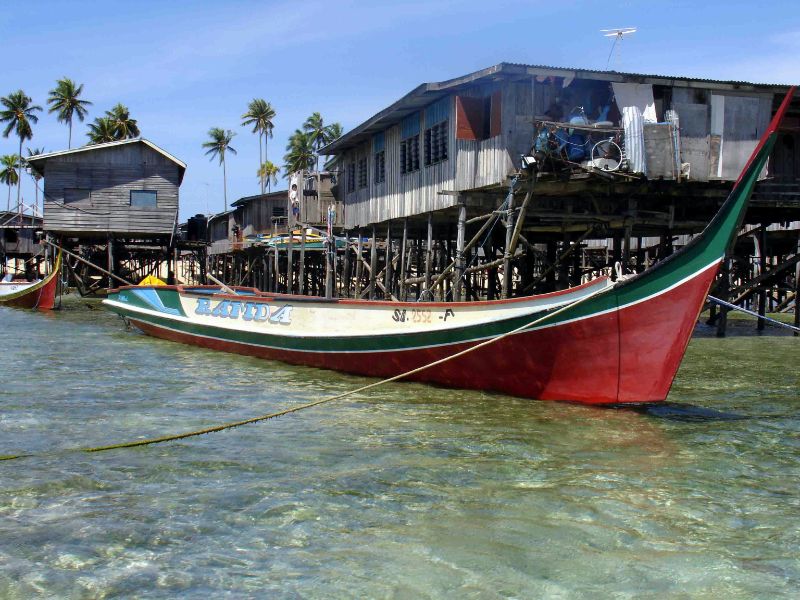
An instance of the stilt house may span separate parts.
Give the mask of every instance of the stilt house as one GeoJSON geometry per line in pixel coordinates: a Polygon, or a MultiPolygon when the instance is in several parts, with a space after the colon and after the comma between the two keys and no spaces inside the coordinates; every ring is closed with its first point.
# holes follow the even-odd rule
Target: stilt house
{"type": "Polygon", "coordinates": [[[34,170],[44,177],[44,230],[57,236],[84,238],[110,238],[124,239],[171,236],[176,229],[179,203],[178,191],[185,172],[186,164],[146,139],[133,139],[86,146],[69,150],[43,154],[26,159],[34,170]]]}
{"type": "MultiPolygon", "coordinates": [[[[559,68],[504,63],[443,82],[422,84],[321,150],[334,156],[339,179],[336,194],[343,204],[347,230],[433,213],[436,222],[444,218],[453,223],[457,203],[464,202],[471,213],[497,207],[507,191],[510,178],[519,173],[525,160],[537,159],[537,206],[524,231],[562,234],[566,231],[585,231],[588,225],[600,223],[607,229],[634,228],[639,235],[678,227],[687,232],[696,231],[701,221],[711,213],[759,139],[787,86],[559,68]],[[706,206],[702,215],[671,198],[677,194],[706,206]]],[[[798,122],[800,102],[795,100],[783,138],[765,175],[795,200],[800,200],[800,135],[790,124],[798,122]]],[[[755,207],[781,212],[779,203],[765,196],[763,187],[755,207]]]]}

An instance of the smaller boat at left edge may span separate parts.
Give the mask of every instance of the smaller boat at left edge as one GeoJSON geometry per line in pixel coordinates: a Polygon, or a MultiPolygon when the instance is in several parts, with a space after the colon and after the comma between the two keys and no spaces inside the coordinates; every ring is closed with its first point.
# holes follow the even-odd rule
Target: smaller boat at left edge
{"type": "Polygon", "coordinates": [[[59,274],[61,267],[62,256],[60,249],[50,274],[42,279],[33,281],[20,281],[0,282],[0,306],[7,306],[43,310],[50,310],[54,308],[59,274]]]}

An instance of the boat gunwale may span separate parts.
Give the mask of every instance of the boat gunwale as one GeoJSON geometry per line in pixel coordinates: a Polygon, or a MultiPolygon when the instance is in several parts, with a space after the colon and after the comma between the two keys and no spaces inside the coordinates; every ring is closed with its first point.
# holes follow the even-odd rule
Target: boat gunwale
{"type": "MultiPolygon", "coordinates": [[[[609,276],[602,276],[588,282],[562,290],[542,294],[495,300],[455,302],[424,302],[358,299],[346,298],[330,298],[292,294],[283,294],[271,292],[264,292],[252,287],[236,287],[232,289],[251,292],[256,295],[247,295],[231,294],[222,292],[213,294],[214,298],[227,300],[266,301],[285,301],[309,303],[319,303],[364,306],[436,308],[499,306],[529,302],[533,300],[548,299],[566,295],[578,291],[582,291],[610,280],[609,276]]],[[[108,290],[110,293],[147,288],[177,291],[181,295],[206,297],[208,294],[192,290],[219,290],[220,286],[216,285],[194,286],[179,284],[164,286],[122,286],[108,290]]],[[[599,293],[612,289],[615,285],[607,285],[605,290],[601,290],[599,293]]]]}

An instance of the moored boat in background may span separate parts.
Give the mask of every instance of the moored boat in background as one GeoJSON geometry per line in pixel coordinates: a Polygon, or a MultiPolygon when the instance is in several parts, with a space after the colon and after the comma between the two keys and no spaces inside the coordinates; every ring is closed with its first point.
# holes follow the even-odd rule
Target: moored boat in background
{"type": "Polygon", "coordinates": [[[42,310],[50,310],[54,308],[59,274],[61,266],[61,252],[59,252],[52,270],[44,279],[32,281],[20,281],[0,282],[0,306],[10,306],[20,308],[26,308],[42,310]]]}
{"type": "Polygon", "coordinates": [[[375,377],[393,377],[419,368],[408,379],[454,387],[497,391],[529,398],[600,404],[656,402],[666,398],[717,270],[741,224],[750,196],[775,142],[777,130],[793,94],[792,87],[742,172],[729,196],[707,228],[680,251],[641,273],[613,282],[604,277],[562,292],[496,301],[440,303],[432,302],[392,302],[333,299],[265,293],[252,288],[233,288],[234,294],[215,286],[124,287],[111,291],[104,305],[152,336],[210,348],[375,377]]]}

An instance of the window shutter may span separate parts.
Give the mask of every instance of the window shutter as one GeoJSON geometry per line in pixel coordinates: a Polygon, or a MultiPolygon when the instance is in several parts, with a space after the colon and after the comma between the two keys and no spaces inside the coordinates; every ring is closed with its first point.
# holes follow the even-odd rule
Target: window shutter
{"type": "Polygon", "coordinates": [[[502,131],[501,117],[502,111],[501,91],[497,91],[492,94],[491,99],[490,133],[490,137],[494,137],[500,135],[502,131]]]}
{"type": "Polygon", "coordinates": [[[483,100],[479,98],[464,97],[458,96],[456,99],[456,138],[463,140],[476,140],[480,138],[480,134],[483,130],[483,100]]]}

